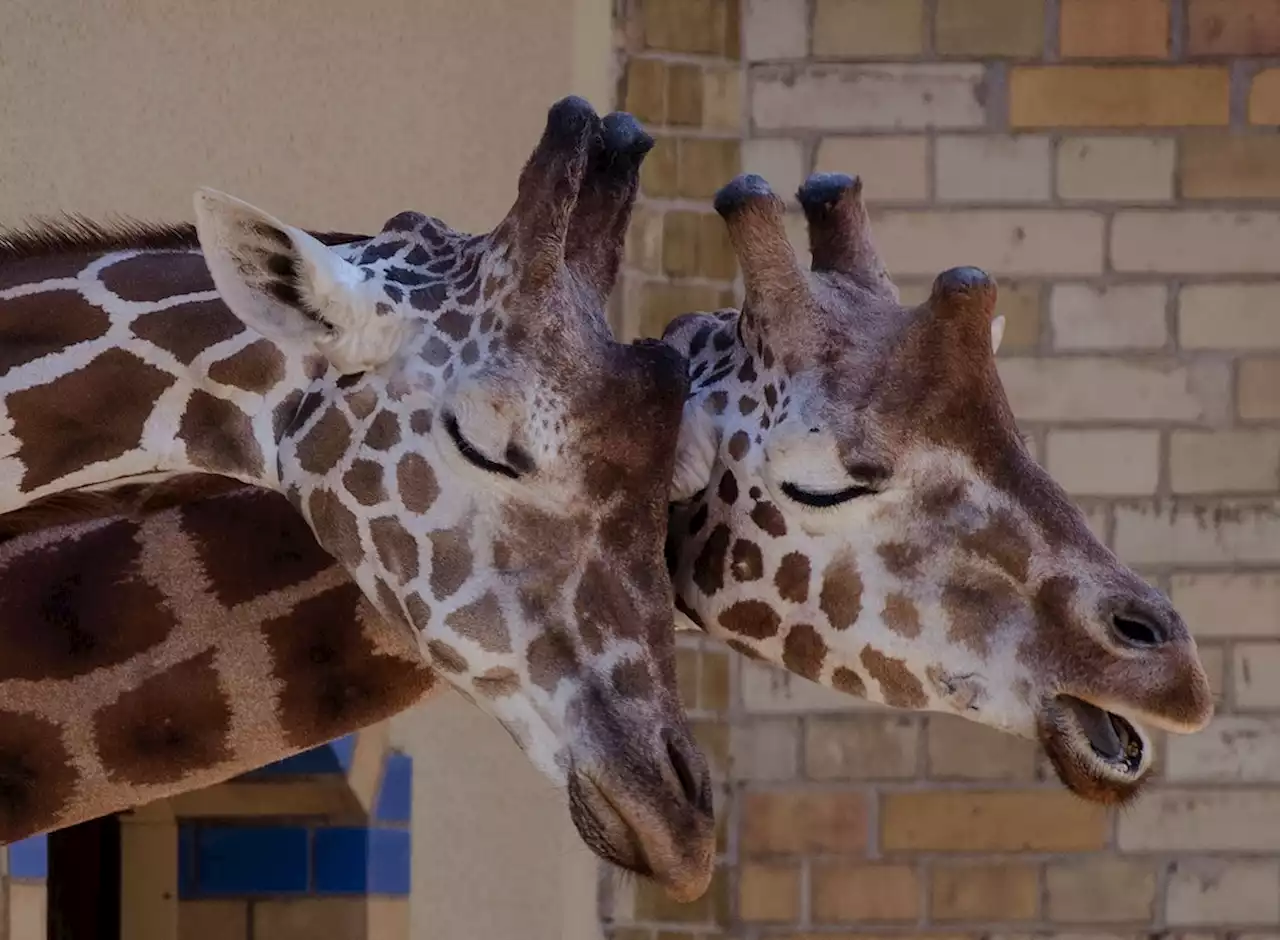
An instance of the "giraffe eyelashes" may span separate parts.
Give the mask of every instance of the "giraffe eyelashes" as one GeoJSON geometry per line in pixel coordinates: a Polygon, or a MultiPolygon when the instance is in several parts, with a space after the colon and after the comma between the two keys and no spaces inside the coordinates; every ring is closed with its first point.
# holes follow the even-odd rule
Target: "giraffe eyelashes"
{"type": "Polygon", "coordinates": [[[532,462],[528,455],[513,445],[507,448],[506,456],[521,469],[488,458],[467,441],[460,432],[456,416],[450,412],[443,416],[444,425],[447,433],[463,458],[474,466],[483,471],[517,479],[532,469],[532,462]]]}
{"type": "Polygon", "coordinates": [[[879,491],[872,487],[857,484],[838,491],[826,492],[803,489],[791,483],[783,482],[780,488],[787,497],[802,505],[814,508],[830,508],[863,496],[874,495],[879,491]]]}

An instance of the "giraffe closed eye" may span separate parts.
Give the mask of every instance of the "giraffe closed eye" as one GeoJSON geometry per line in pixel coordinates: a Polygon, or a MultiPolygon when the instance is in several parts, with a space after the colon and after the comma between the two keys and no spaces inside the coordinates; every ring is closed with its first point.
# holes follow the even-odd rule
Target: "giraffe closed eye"
{"type": "Polygon", "coordinates": [[[517,479],[532,471],[533,465],[531,457],[515,445],[508,445],[505,454],[508,463],[495,461],[487,457],[463,437],[459,428],[456,416],[452,413],[446,413],[444,417],[444,424],[447,434],[458,450],[462,457],[474,466],[483,471],[517,479]]]}
{"type": "Polygon", "coordinates": [[[829,508],[862,496],[873,495],[879,491],[874,487],[858,484],[833,492],[826,492],[804,489],[794,484],[785,482],[781,484],[781,491],[791,499],[802,505],[814,508],[829,508]]]}

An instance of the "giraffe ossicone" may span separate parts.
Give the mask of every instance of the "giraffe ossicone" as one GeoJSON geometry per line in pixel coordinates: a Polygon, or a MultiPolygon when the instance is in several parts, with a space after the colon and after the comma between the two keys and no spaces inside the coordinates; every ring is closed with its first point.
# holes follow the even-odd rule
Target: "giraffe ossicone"
{"type": "Polygon", "coordinates": [[[784,229],[785,206],[759,175],[739,175],[716,196],[744,275],[743,309],[683,315],[668,325],[663,338],[688,358],[691,383],[671,499],[667,550],[679,607],[693,622],[744,654],[782,666],[804,678],[895,707],[950,712],[1003,731],[1039,740],[1063,783],[1084,798],[1111,804],[1133,798],[1149,773],[1154,753],[1144,725],[1183,734],[1202,729],[1213,716],[1213,697],[1192,636],[1166,596],[1128,568],[1091,532],[1080,510],[1026,449],[998,376],[994,355],[1003,333],[994,280],[976,268],[954,268],[937,275],[928,301],[906,308],[874,246],[860,179],[823,172],[810,177],[796,193],[808,225],[811,266],[801,266],[784,229]]]}
{"type": "MultiPolygon", "coordinates": [[[[675,898],[699,897],[712,877],[714,838],[709,773],[676,696],[669,578],[663,560],[666,496],[687,382],[679,355],[660,345],[617,344],[603,316],[644,156],[653,143],[629,114],[598,116],[586,101],[570,96],[551,107],[541,139],[520,174],[514,206],[492,232],[470,236],[415,212],[400,213],[374,237],[320,238],[230,196],[203,189],[195,198],[196,234],[132,232],[118,238],[45,232],[0,241],[0,513],[62,494],[195,473],[220,475],[283,493],[372,605],[413,639],[441,676],[500,720],[544,773],[567,788],[571,814],[584,840],[606,860],[660,881],[675,898]]],[[[98,772],[109,777],[131,758],[127,748],[101,760],[98,772]]],[[[50,668],[75,668],[73,654],[50,668]]],[[[223,551],[250,551],[228,540],[223,551]]]]}

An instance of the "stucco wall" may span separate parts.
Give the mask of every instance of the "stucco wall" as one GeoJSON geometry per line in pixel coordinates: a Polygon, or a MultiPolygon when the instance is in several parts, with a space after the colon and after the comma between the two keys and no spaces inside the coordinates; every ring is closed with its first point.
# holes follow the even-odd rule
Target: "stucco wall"
{"type": "MultiPolygon", "coordinates": [[[[298,225],[368,231],[403,209],[426,211],[469,231],[487,228],[500,219],[513,198],[518,170],[538,138],[548,105],[566,93],[582,94],[603,110],[610,104],[610,7],[607,0],[391,0],[376,5],[328,0],[222,0],[216,3],[145,0],[78,3],[69,0],[7,0],[0,9],[0,226],[67,210],[102,219],[114,213],[147,219],[190,219],[192,192],[202,184],[224,189],[298,225]]],[[[527,940],[594,936],[595,871],[558,801],[502,731],[452,695],[397,718],[396,737],[416,759],[413,921],[414,940],[484,937],[500,923],[527,940]]]]}

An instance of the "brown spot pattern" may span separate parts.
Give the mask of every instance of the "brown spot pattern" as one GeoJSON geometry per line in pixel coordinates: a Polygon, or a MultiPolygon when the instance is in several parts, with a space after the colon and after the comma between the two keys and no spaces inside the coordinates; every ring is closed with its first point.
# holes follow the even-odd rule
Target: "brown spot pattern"
{"type": "Polygon", "coordinates": [[[214,667],[215,650],[208,650],[140,683],[94,715],[94,730],[98,753],[109,778],[138,786],[177,782],[193,770],[213,767],[233,756],[228,739],[231,726],[231,708],[214,667]]]}
{"type": "Polygon", "coordinates": [[[437,479],[433,469],[424,457],[414,451],[403,455],[398,462],[396,472],[398,489],[401,502],[408,511],[419,514],[427,512],[434,503],[440,491],[437,479]]]}
{"type": "Polygon", "coordinates": [[[355,459],[343,476],[343,487],[363,506],[373,506],[387,499],[388,495],[384,484],[382,467],[376,462],[364,459],[355,459]]]}
{"type": "Polygon", "coordinates": [[[844,555],[833,560],[824,571],[819,603],[821,609],[835,630],[846,630],[854,624],[861,612],[863,585],[860,575],[852,556],[844,555]]]}
{"type": "Polygon", "coordinates": [[[749,451],[750,445],[750,439],[745,431],[738,430],[731,437],[728,444],[728,452],[731,458],[739,461],[743,459],[749,451]]]}
{"type": "Polygon", "coordinates": [[[253,393],[261,394],[271,389],[283,379],[285,374],[285,362],[282,352],[272,343],[264,338],[251,344],[229,357],[212,364],[209,369],[209,377],[214,381],[253,393]]]}
{"type": "Polygon", "coordinates": [[[990,515],[985,526],[977,531],[965,534],[960,540],[961,549],[997,566],[1022,585],[1028,581],[1032,546],[1019,528],[1016,519],[1009,510],[997,510],[990,515]]]}
{"type": "MultiPolygon", "coordinates": [[[[626,619],[631,612],[631,604],[625,588],[617,576],[598,561],[593,559],[585,568],[575,593],[574,608],[578,631],[587,650],[594,654],[602,653],[605,629],[626,619]]],[[[536,611],[526,605],[526,611],[534,616],[543,617],[549,612],[549,605],[556,600],[554,587],[538,593],[538,602],[536,611]]]]}
{"type": "Polygon", "coordinates": [[[528,646],[527,657],[530,678],[532,682],[549,693],[553,692],[561,679],[572,675],[577,671],[578,663],[577,656],[570,639],[563,629],[553,628],[540,633],[528,646]]]}
{"type": "Polygon", "coordinates": [[[863,681],[857,673],[843,666],[839,666],[833,671],[832,684],[835,689],[841,692],[859,697],[866,697],[866,690],[863,681]]]}
{"type": "Polygon", "coordinates": [[[808,600],[809,584],[811,571],[809,558],[800,552],[791,552],[784,556],[774,577],[774,582],[781,598],[796,603],[803,603],[808,600]]]}
{"type": "Polygon", "coordinates": [[[56,724],[29,714],[7,711],[0,713],[0,838],[7,842],[52,827],[68,810],[75,795],[79,774],[63,741],[62,730],[56,724]]]}
{"type": "Polygon", "coordinates": [[[115,459],[139,447],[144,426],[160,394],[176,380],[127,351],[112,349],[99,355],[87,365],[40,386],[14,392],[6,398],[14,436],[20,443],[16,455],[25,467],[20,489],[28,492],[97,462],[115,459]]]}
{"type": "Polygon", "coordinates": [[[728,527],[722,524],[717,524],[708,537],[694,563],[693,580],[700,590],[708,596],[713,595],[723,587],[725,562],[731,536],[728,527]]]}
{"type": "Polygon", "coordinates": [[[137,337],[172,354],[181,364],[188,365],[203,351],[244,331],[246,327],[219,299],[185,304],[138,316],[131,323],[130,328],[137,337]]]}
{"type": "Polygon", "coordinates": [[[653,682],[645,663],[641,661],[627,660],[616,664],[612,671],[612,682],[615,693],[624,698],[641,699],[647,698],[653,691],[653,682]]]}
{"type": "Polygon", "coordinates": [[[111,321],[105,312],[84,300],[77,291],[57,290],[7,300],[0,304],[0,378],[14,368],[105,335],[111,321]]]}
{"type": "Polygon", "coordinates": [[[763,561],[761,551],[755,543],[745,540],[736,540],[733,546],[730,569],[735,579],[740,582],[747,582],[757,580],[763,576],[763,561]]]}
{"type": "Polygon", "coordinates": [[[364,553],[361,543],[358,522],[355,516],[332,491],[319,487],[311,493],[308,502],[308,509],[312,525],[320,544],[348,569],[356,567],[363,561],[364,553]]]}
{"type": "Polygon", "coordinates": [[[433,664],[448,672],[457,674],[466,672],[469,667],[464,657],[453,647],[443,641],[432,639],[427,644],[428,651],[432,659],[433,664]]]}
{"type": "Polygon", "coordinates": [[[417,541],[395,517],[386,516],[374,519],[370,523],[371,536],[380,561],[384,568],[403,585],[416,578],[419,572],[420,560],[417,541]]]}
{"type": "Polygon", "coordinates": [[[880,545],[877,550],[880,557],[888,572],[895,577],[902,578],[914,576],[918,571],[919,566],[925,555],[924,549],[920,546],[900,541],[895,541],[880,545]]]}
{"type": "Polygon", "coordinates": [[[921,623],[917,607],[909,598],[902,594],[896,592],[888,595],[885,600],[882,616],[887,627],[897,633],[908,638],[916,638],[921,632],[921,623]]]}
{"type": "Polygon", "coordinates": [[[179,436],[186,442],[188,459],[197,467],[214,473],[259,475],[263,467],[263,456],[248,415],[229,401],[217,398],[201,390],[196,390],[191,395],[179,426],[179,436]]]}
{"type": "Polygon", "coordinates": [[[966,569],[962,579],[951,580],[943,587],[941,601],[942,608],[948,619],[947,635],[949,640],[963,645],[980,656],[989,653],[992,638],[1017,612],[1022,603],[1016,588],[1007,578],[988,571],[966,569]]]}
{"type": "Polygon", "coordinates": [[[860,656],[862,664],[872,678],[879,683],[884,702],[891,707],[920,709],[928,703],[921,680],[909,671],[903,659],[889,657],[867,645],[863,647],[860,656]]]}
{"type": "Polygon", "coordinates": [[[473,685],[477,691],[488,698],[499,698],[513,694],[520,689],[520,681],[518,675],[514,670],[506,667],[492,667],[482,675],[473,679],[473,685]]]}
{"type": "Polygon", "coordinates": [[[478,599],[448,614],[445,619],[445,624],[459,635],[475,642],[485,651],[493,653],[509,653],[512,649],[510,633],[500,604],[493,592],[487,592],[478,599]]]}
{"type": "Polygon", "coordinates": [[[352,437],[352,429],[348,420],[336,404],[331,404],[297,445],[297,458],[302,469],[312,474],[325,474],[339,462],[350,446],[352,437]]]}
{"type": "Polygon", "coordinates": [[[400,440],[401,434],[399,420],[396,414],[388,410],[384,410],[375,417],[368,428],[364,441],[365,445],[376,450],[385,451],[396,445],[400,440]]]}
{"type": "Polygon", "coordinates": [[[81,536],[17,555],[5,565],[0,583],[0,607],[5,617],[5,629],[0,632],[0,680],[68,680],[123,662],[162,643],[176,624],[163,595],[144,580],[138,570],[141,548],[135,538],[139,525],[122,519],[81,536]]]}
{"type": "Polygon", "coordinates": [[[432,565],[430,581],[433,594],[438,601],[451,596],[470,578],[473,567],[473,557],[468,540],[468,532],[464,523],[460,523],[456,528],[429,533],[432,546],[432,565]]]}
{"type": "Polygon", "coordinates": [[[180,294],[212,291],[216,288],[202,255],[194,253],[167,253],[163,254],[145,253],[118,261],[100,271],[99,279],[106,289],[123,300],[135,302],[153,302],[180,294]]]}
{"type": "Polygon", "coordinates": [[[719,623],[726,630],[756,639],[765,639],[776,635],[781,625],[781,617],[766,603],[756,599],[747,599],[733,604],[719,615],[719,623]]]}
{"type": "Polygon", "coordinates": [[[786,636],[783,651],[783,664],[790,671],[812,681],[818,680],[828,649],[826,643],[813,625],[801,623],[792,626],[786,636]]]}
{"type": "Polygon", "coordinates": [[[787,529],[785,520],[781,512],[772,502],[763,501],[756,504],[751,513],[751,518],[758,527],[773,537],[781,537],[786,535],[787,529]]]}

